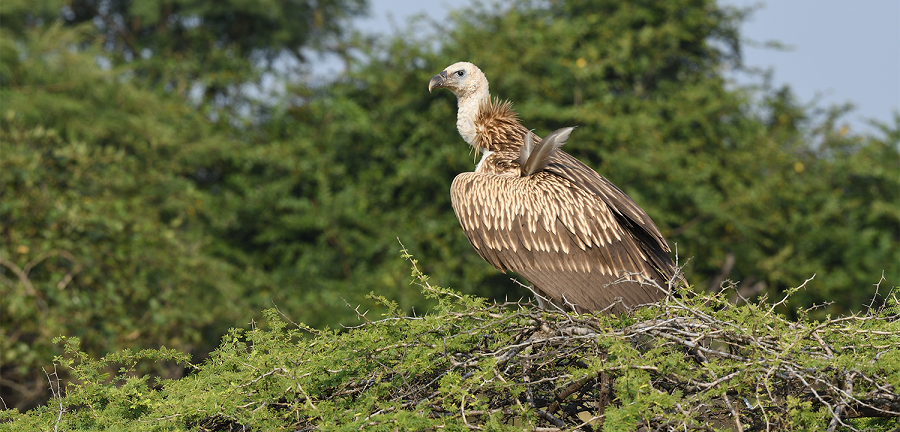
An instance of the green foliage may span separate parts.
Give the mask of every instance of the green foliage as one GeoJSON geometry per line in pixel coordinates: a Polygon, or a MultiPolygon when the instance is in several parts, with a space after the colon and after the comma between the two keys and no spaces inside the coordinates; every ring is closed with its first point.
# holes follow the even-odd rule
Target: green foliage
{"type": "MultiPolygon", "coordinates": [[[[393,314],[346,331],[318,330],[289,320],[276,309],[267,310],[264,325],[231,330],[202,364],[191,364],[185,355],[168,349],[118,352],[96,359],[80,351],[78,339],[65,338],[66,354],[56,359],[73,376],[47,405],[23,414],[13,410],[0,412],[0,428],[15,430],[231,430],[246,428],[257,430],[420,430],[427,429],[466,430],[475,427],[498,431],[553,427],[603,428],[607,430],[689,430],[728,429],[740,423],[744,430],[823,430],[828,424],[883,430],[895,428],[898,420],[870,418],[900,411],[900,329],[896,315],[883,309],[845,318],[811,321],[803,309],[799,320],[789,321],[775,311],[777,305],[758,303],[731,306],[726,295],[701,296],[685,301],[671,298],[661,304],[632,312],[628,326],[617,317],[566,314],[539,310],[519,304],[491,305],[430,284],[413,261],[413,276],[425,295],[437,298],[440,307],[416,318],[393,314]],[[174,362],[194,370],[182,379],[153,381],[134,373],[139,362],[174,362]],[[104,371],[119,368],[112,380],[104,371]]],[[[895,307],[898,300],[893,294],[888,302],[895,307]]]]}
{"type": "MultiPolygon", "coordinates": [[[[246,146],[234,138],[239,133],[223,121],[212,123],[185,99],[191,86],[202,86],[215,111],[230,99],[229,111],[247,108],[242,95],[234,96],[235,87],[258,80],[262,58],[299,54],[299,48],[334,42],[341,34],[340,21],[363,10],[361,0],[326,2],[267,2],[250,4],[195,2],[168,3],[97,2],[5,2],[0,16],[4,24],[0,41],[0,96],[3,102],[0,164],[2,237],[0,256],[0,393],[8,406],[25,409],[49,397],[42,369],[58,351],[49,341],[57,335],[80,336],[84,351],[97,356],[127,347],[170,346],[202,356],[214,349],[216,339],[229,328],[248,321],[255,312],[272,304],[275,289],[262,268],[248,266],[229,251],[218,252],[210,232],[211,219],[241,211],[242,202],[223,210],[215,191],[205,188],[216,172],[204,171],[206,163],[222,154],[246,157],[246,146]],[[229,22],[253,23],[250,27],[228,26],[229,22]]],[[[181,367],[155,371],[168,378],[182,375],[181,367]]]]}
{"type": "Polygon", "coordinates": [[[185,149],[216,138],[211,124],[177,99],[162,97],[117,79],[115,73],[100,70],[93,63],[91,52],[74,52],[66,48],[78,35],[57,25],[44,31],[30,33],[17,47],[4,40],[6,69],[2,78],[3,122],[0,132],[3,149],[0,170],[2,185],[0,263],[4,269],[0,318],[0,362],[5,388],[15,379],[30,389],[20,398],[8,398],[23,408],[46,390],[41,368],[53,355],[51,339],[59,335],[79,336],[88,352],[94,355],[131,346],[173,346],[200,354],[214,348],[207,340],[216,339],[227,327],[243,323],[249,309],[242,298],[246,284],[238,284],[236,268],[204,251],[210,240],[198,215],[210,201],[187,176],[193,167],[184,160],[185,149]]]}

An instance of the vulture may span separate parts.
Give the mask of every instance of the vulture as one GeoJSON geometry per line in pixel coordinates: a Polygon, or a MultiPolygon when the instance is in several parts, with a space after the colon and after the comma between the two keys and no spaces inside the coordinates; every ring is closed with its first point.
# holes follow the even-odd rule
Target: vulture
{"type": "Polygon", "coordinates": [[[599,311],[618,314],[665,297],[664,287],[672,280],[686,284],[670,256],[667,242],[646,212],[621,190],[595,171],[560,149],[575,128],[558,129],[542,139],[521,124],[510,103],[491,98],[486,77],[479,68],[469,62],[458,62],[429,79],[428,91],[443,87],[458,96],[457,129],[465,141],[482,156],[473,172],[460,173],[451,185],[452,207],[469,241],[483,259],[503,272],[511,270],[528,279],[537,295],[540,307],[547,308],[549,303],[561,309],[583,312],[599,311]]]}

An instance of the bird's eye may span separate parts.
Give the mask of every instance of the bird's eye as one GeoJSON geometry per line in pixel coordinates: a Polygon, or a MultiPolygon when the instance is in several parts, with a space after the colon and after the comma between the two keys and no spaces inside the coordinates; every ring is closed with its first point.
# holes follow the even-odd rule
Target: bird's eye
{"type": "Polygon", "coordinates": [[[459,70],[455,72],[455,74],[457,77],[461,77],[465,75],[465,71],[463,70],[459,70]]]}

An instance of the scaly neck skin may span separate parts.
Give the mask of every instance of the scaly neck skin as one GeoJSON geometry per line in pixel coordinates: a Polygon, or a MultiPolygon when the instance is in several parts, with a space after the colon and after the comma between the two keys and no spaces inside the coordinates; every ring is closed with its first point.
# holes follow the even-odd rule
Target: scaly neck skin
{"type": "Polygon", "coordinates": [[[458,103],[457,126],[459,133],[468,144],[474,147],[476,132],[475,119],[477,118],[480,107],[483,101],[489,100],[490,96],[486,83],[481,88],[471,93],[458,96],[458,103]]]}

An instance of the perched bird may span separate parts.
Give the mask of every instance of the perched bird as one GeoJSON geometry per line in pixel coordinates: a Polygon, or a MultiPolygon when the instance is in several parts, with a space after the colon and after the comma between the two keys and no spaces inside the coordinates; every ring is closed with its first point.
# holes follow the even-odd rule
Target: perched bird
{"type": "Polygon", "coordinates": [[[467,61],[450,66],[429,80],[428,89],[445,88],[453,92],[458,99],[457,128],[464,140],[483,155],[474,172],[461,173],[452,182],[451,195],[454,211],[466,235],[480,256],[501,271],[513,270],[527,279],[533,286],[543,307],[547,307],[546,301],[568,310],[620,313],[639,305],[657,301],[666,295],[661,289],[673,278],[685,282],[672,261],[668,244],[647,213],[617,187],[583,163],[559,149],[569,137],[574,128],[565,128],[555,131],[542,140],[523,126],[509,103],[490,98],[487,78],[479,68],[467,61]]]}

